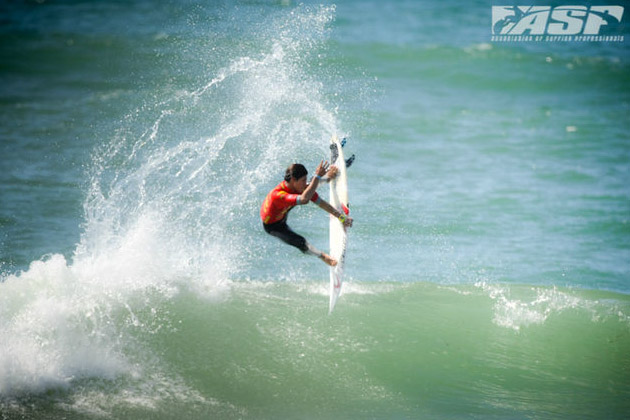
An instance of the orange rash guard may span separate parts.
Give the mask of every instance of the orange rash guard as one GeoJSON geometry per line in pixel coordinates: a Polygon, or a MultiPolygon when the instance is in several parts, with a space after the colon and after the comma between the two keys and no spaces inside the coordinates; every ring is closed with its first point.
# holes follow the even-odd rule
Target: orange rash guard
{"type": "MultiPolygon", "coordinates": [[[[297,202],[300,195],[290,190],[286,181],[282,181],[268,194],[263,203],[260,210],[260,215],[262,220],[265,225],[279,222],[283,220],[288,212],[289,211],[298,204],[297,202]]],[[[310,201],[315,203],[319,203],[320,199],[316,191],[310,201]]]]}

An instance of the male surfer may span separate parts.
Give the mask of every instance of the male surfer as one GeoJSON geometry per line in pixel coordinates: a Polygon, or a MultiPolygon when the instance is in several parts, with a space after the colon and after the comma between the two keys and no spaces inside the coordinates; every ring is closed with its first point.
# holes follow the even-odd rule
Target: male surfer
{"type": "Polygon", "coordinates": [[[309,243],[305,238],[291,230],[287,223],[288,212],[297,205],[303,205],[311,201],[341,221],[347,227],[352,226],[353,219],[338,211],[327,202],[319,197],[316,190],[322,177],[326,176],[328,182],[336,177],[338,169],[334,166],[329,168],[328,162],[322,161],[316,168],[314,177],[307,184],[307,176],[308,172],[304,166],[298,163],[290,165],[286,170],[284,180],[279,184],[268,194],[261,207],[260,213],[264,228],[266,232],[299,249],[306,254],[317,256],[330,266],[335,266],[338,262],[327,254],[318,250],[309,243]]]}

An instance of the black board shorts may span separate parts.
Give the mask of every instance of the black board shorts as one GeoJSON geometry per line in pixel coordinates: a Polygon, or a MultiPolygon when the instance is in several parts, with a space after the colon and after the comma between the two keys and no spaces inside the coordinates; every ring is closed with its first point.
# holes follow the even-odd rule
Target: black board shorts
{"type": "Polygon", "coordinates": [[[269,234],[273,236],[278,238],[284,242],[299,249],[304,253],[306,253],[310,250],[307,242],[305,238],[291,230],[291,229],[287,224],[285,218],[279,222],[274,223],[270,224],[263,224],[264,230],[269,234]]]}

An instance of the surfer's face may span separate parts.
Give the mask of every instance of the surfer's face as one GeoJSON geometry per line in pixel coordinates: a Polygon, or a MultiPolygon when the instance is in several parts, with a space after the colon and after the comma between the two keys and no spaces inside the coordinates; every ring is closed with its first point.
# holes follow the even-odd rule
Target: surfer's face
{"type": "Polygon", "coordinates": [[[302,178],[296,179],[292,178],[290,183],[290,187],[299,194],[303,193],[307,186],[307,176],[303,176],[302,178]]]}

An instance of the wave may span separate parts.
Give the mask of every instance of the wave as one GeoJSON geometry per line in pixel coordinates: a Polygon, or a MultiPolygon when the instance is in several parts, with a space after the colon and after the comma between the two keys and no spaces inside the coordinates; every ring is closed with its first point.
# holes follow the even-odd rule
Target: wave
{"type": "MultiPolygon", "coordinates": [[[[4,407],[10,409],[12,401],[46,401],[47,413],[70,415],[134,413],[168,418],[169,413],[207,414],[227,418],[261,418],[306,416],[347,418],[359,415],[410,417],[451,413],[457,418],[465,415],[570,418],[574,416],[621,418],[627,409],[629,353],[630,343],[630,297],[608,292],[521,285],[455,285],[348,282],[339,310],[327,316],[325,282],[234,281],[211,301],[193,287],[178,286],[177,291],[154,290],[121,299],[120,290],[77,289],[55,305],[53,287],[68,287],[61,282],[32,290],[31,307],[9,325],[14,336],[11,353],[1,352],[21,368],[3,374],[4,407]],[[36,388],[58,390],[52,394],[34,394],[36,388]],[[36,359],[30,350],[44,347],[36,359]]],[[[57,256],[31,267],[26,278],[20,279],[20,293],[26,293],[21,282],[42,278],[68,279],[76,271],[57,256]]],[[[2,287],[19,284],[11,280],[2,287]]]]}

